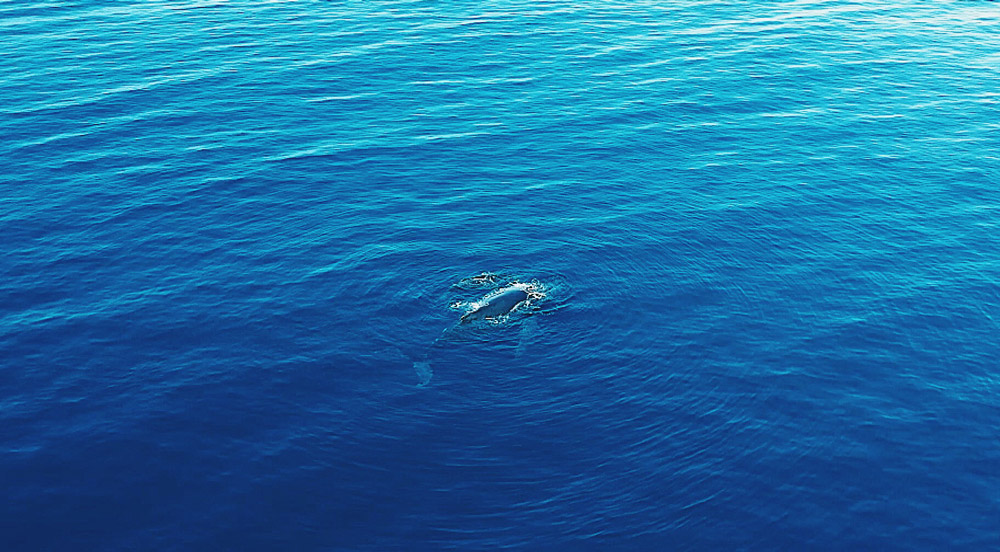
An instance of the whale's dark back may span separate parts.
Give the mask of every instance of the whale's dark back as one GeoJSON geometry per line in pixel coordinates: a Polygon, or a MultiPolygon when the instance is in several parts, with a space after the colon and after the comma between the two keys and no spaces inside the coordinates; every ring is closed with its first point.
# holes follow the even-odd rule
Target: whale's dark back
{"type": "Polygon", "coordinates": [[[462,316],[462,321],[490,318],[495,318],[507,314],[519,304],[528,298],[527,292],[520,288],[514,287],[508,290],[491,297],[482,305],[478,308],[462,316]]]}

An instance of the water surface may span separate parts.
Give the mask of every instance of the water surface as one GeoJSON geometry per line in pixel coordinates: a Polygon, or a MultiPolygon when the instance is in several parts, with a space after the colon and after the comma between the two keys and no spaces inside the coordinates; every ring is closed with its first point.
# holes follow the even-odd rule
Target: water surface
{"type": "Polygon", "coordinates": [[[6,550],[800,550],[984,550],[1000,546],[1000,419],[998,126],[1000,10],[986,1],[606,2],[414,1],[45,2],[0,0],[0,233],[0,490],[0,546],[6,550]],[[485,270],[551,285],[547,308],[499,324],[464,328],[451,304],[482,295],[460,284],[485,270]]]}

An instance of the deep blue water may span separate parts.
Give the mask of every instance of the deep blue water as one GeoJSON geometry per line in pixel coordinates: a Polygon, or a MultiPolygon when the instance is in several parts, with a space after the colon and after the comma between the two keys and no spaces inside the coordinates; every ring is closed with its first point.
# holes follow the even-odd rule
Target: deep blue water
{"type": "Polygon", "coordinates": [[[1000,5],[983,1],[614,2],[402,1],[2,1],[0,21],[0,550],[595,550],[999,550],[1000,533],[1000,5]],[[533,283],[544,294],[497,322],[460,323],[462,305],[510,282],[533,283]]]}

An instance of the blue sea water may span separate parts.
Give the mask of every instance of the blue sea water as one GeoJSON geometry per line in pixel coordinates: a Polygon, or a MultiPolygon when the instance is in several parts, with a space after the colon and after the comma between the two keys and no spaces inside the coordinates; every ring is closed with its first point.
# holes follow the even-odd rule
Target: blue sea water
{"type": "Polygon", "coordinates": [[[1000,550],[1000,5],[984,1],[803,0],[766,2],[425,0],[249,1],[1,1],[0,10],[0,411],[0,550],[19,550],[1000,550]],[[497,322],[459,323],[465,305],[510,282],[532,283],[543,295],[497,322]]]}

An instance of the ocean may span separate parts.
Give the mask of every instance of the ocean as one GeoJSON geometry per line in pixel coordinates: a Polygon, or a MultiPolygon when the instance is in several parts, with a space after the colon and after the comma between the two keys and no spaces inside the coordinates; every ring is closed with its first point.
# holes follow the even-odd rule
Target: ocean
{"type": "Polygon", "coordinates": [[[0,490],[0,549],[7,551],[107,550],[528,551],[740,550],[1000,550],[1000,4],[982,0],[637,1],[226,0],[0,0],[0,490]],[[462,316],[489,306],[491,316],[462,316]]]}

